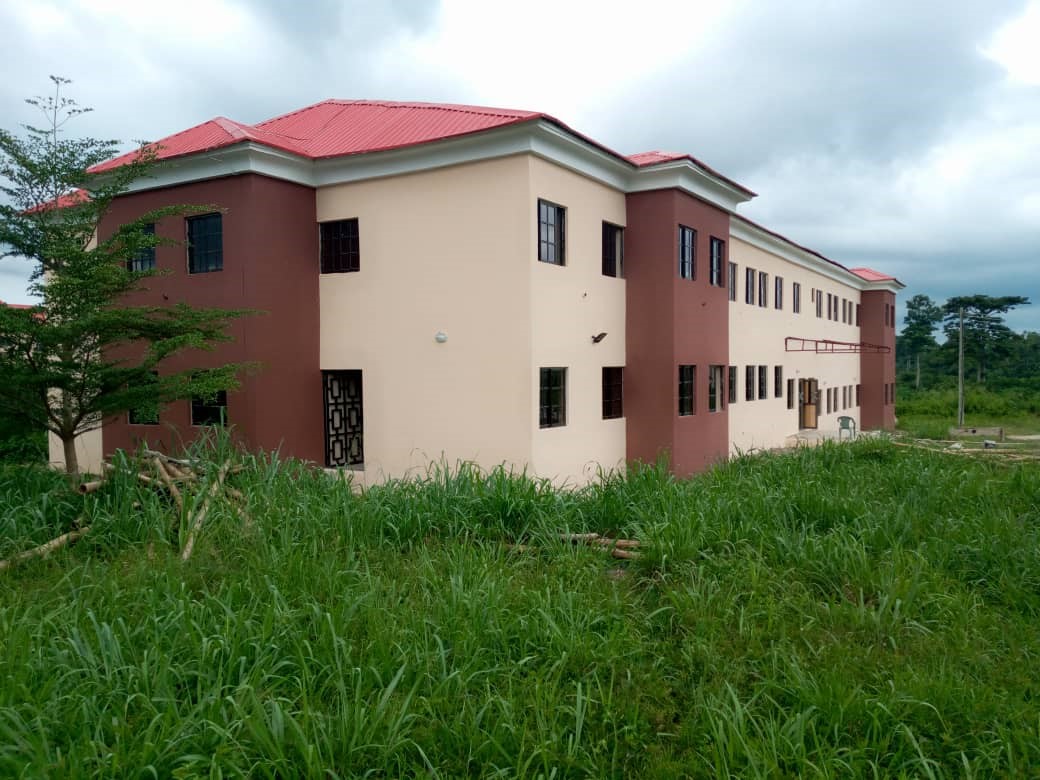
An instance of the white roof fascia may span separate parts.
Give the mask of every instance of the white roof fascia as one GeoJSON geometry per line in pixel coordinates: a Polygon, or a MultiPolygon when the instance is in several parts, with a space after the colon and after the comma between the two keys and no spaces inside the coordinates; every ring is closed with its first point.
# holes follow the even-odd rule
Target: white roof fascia
{"type": "Polygon", "coordinates": [[[836,282],[858,290],[868,289],[864,280],[852,273],[767,232],[739,219],[730,219],[730,235],[761,250],[777,256],[791,263],[824,276],[836,282]]]}

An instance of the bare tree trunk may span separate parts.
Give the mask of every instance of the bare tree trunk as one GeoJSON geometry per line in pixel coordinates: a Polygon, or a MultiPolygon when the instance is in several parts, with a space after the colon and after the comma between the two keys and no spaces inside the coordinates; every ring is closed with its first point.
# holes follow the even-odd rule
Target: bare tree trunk
{"type": "Polygon", "coordinates": [[[66,474],[71,477],[79,476],[79,468],[75,445],[75,436],[67,437],[63,436],[62,440],[65,462],[66,474]]]}

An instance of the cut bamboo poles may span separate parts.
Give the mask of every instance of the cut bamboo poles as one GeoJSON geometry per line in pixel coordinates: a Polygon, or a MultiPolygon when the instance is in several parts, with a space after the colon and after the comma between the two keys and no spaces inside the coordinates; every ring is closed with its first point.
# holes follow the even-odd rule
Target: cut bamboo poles
{"type": "Polygon", "coordinates": [[[0,560],[0,571],[4,571],[16,564],[34,558],[41,558],[46,557],[56,550],[72,543],[86,535],[91,529],[90,525],[85,527],[76,529],[29,550],[17,554],[6,560],[0,560]]]}
{"type": "MultiPolygon", "coordinates": [[[[189,460],[173,458],[157,451],[145,449],[141,453],[144,459],[137,468],[150,470],[150,474],[138,469],[133,476],[142,483],[167,492],[177,506],[177,514],[172,524],[174,531],[183,523],[187,534],[181,552],[181,561],[188,561],[194,552],[200,532],[215,500],[222,493],[247,530],[254,527],[254,521],[244,507],[247,498],[243,492],[226,484],[228,476],[244,470],[243,464],[233,465],[230,460],[224,461],[207,487],[203,487],[205,494],[201,499],[190,502],[189,497],[193,487],[203,485],[200,476],[204,464],[189,460]]],[[[95,492],[103,486],[107,478],[118,469],[114,464],[104,462],[105,475],[100,479],[79,485],[79,491],[84,494],[95,492]]]]}

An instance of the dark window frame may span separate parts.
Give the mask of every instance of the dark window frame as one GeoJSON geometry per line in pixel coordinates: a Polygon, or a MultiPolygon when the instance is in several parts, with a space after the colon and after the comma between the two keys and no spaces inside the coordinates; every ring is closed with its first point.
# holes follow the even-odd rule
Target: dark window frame
{"type": "Polygon", "coordinates": [[[624,278],[624,227],[609,222],[602,221],[602,275],[615,278],[624,278]]]}
{"type": "Polygon", "coordinates": [[[796,282],[792,282],[792,309],[793,313],[800,313],[801,309],[800,307],[801,287],[800,283],[796,282]]]}
{"type": "Polygon", "coordinates": [[[746,365],[745,370],[745,401],[752,401],[756,400],[756,367],[753,365],[746,365]]]}
{"type": "Polygon", "coordinates": [[[567,367],[541,367],[539,371],[539,429],[565,427],[567,423],[567,367]]]}
{"type": "Polygon", "coordinates": [[[761,308],[767,308],[768,306],[769,276],[767,272],[759,271],[758,276],[758,306],[761,308]]]}
{"type": "Polygon", "coordinates": [[[774,308],[777,310],[783,310],[783,278],[777,275],[774,279],[774,308]]]}
{"type": "Polygon", "coordinates": [[[222,215],[219,211],[185,218],[185,225],[187,260],[188,273],[191,275],[223,271],[223,234],[222,215]]]}
{"type": "Polygon", "coordinates": [[[678,416],[693,416],[696,412],[696,365],[678,365],[678,416]]]}
{"type": "Polygon", "coordinates": [[[728,392],[728,401],[731,405],[737,402],[738,388],[738,370],[737,366],[728,366],[727,390],[728,392]]]}
{"type": "Polygon", "coordinates": [[[726,255],[726,242],[722,239],[712,236],[709,239],[710,250],[709,257],[709,286],[725,287],[726,255]]]}
{"type": "Polygon", "coordinates": [[[732,262],[728,262],[727,267],[727,281],[729,301],[734,302],[737,300],[737,264],[732,262]]]}
{"type": "Polygon", "coordinates": [[[537,201],[537,218],[538,260],[551,265],[566,266],[566,207],[540,197],[537,201]]]}
{"type": "Polygon", "coordinates": [[[678,227],[678,265],[679,279],[696,280],[696,246],[697,230],[681,224],[678,227]]]}
{"type": "Polygon", "coordinates": [[[794,409],[795,405],[795,380],[791,378],[786,379],[787,399],[787,409],[794,409]]]}
{"type": "Polygon", "coordinates": [[[768,365],[758,365],[758,400],[763,400],[768,399],[768,384],[767,377],[768,365]]]}
{"type": "Polygon", "coordinates": [[[774,368],[774,398],[783,398],[783,365],[776,365],[774,368]]]}
{"type": "MultiPolygon", "coordinates": [[[[154,410],[154,417],[150,415],[142,419],[141,415],[145,411],[141,409],[129,409],[127,415],[127,424],[132,425],[146,425],[151,426],[160,424],[160,404],[156,402],[154,410]]],[[[158,372],[153,370],[150,373],[155,379],[156,384],[158,381],[158,372]]]]}
{"type": "Polygon", "coordinates": [[[755,289],[757,274],[756,269],[749,267],[745,269],[745,303],[751,305],[755,305],[755,289]]]}
{"type": "Polygon", "coordinates": [[[201,396],[191,396],[190,403],[190,419],[192,427],[201,427],[215,425],[227,425],[228,421],[227,404],[227,390],[219,390],[209,398],[201,396]]]}
{"type": "MultiPolygon", "coordinates": [[[[137,273],[155,270],[156,266],[156,246],[150,246],[148,247],[142,247],[127,263],[127,270],[137,273]]],[[[141,226],[141,232],[146,235],[154,236],[156,227],[155,223],[147,223],[141,226]]]]}
{"type": "Polygon", "coordinates": [[[709,365],[708,408],[709,413],[713,413],[725,410],[726,400],[724,366],[713,364],[709,365]]]}
{"type": "Polygon", "coordinates": [[[363,371],[359,369],[322,370],[325,459],[326,468],[364,468],[364,384],[363,371]]]}
{"type": "Polygon", "coordinates": [[[619,419],[624,417],[623,400],[624,368],[617,366],[603,366],[602,371],[602,419],[619,419]]]}
{"type": "Polygon", "coordinates": [[[823,301],[822,294],[822,290],[813,287],[815,295],[816,315],[817,318],[823,318],[822,307],[823,301]]]}
{"type": "Polygon", "coordinates": [[[359,218],[354,217],[319,223],[319,261],[321,274],[360,272],[360,247],[359,218]]]}

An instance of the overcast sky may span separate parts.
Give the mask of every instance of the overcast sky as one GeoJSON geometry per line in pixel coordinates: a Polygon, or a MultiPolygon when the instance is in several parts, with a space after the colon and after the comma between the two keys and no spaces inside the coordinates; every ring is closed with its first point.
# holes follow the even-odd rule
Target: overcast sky
{"type": "MultiPolygon", "coordinates": [[[[866,265],[894,274],[907,285],[901,301],[920,291],[941,302],[953,294],[1024,294],[1036,302],[1008,318],[1015,330],[1040,330],[1040,0],[799,0],[584,2],[533,0],[514,5],[478,0],[352,2],[329,0],[179,0],[175,7],[132,0],[0,0],[0,23],[6,50],[0,66],[0,127],[36,120],[23,98],[48,91],[48,73],[74,79],[70,95],[95,111],[75,121],[71,134],[151,141],[219,115],[251,123],[331,97],[470,103],[545,111],[622,153],[659,149],[688,152],[760,194],[740,210],[751,218],[849,266],[866,265]]],[[[0,299],[24,303],[26,267],[0,260],[0,299]]]]}

